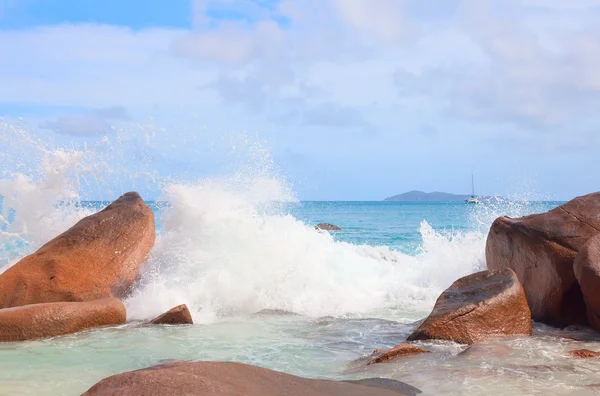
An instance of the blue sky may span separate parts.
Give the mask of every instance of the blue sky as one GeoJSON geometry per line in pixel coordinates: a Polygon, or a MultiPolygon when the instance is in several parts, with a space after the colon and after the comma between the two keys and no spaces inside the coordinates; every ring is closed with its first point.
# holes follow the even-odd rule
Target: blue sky
{"type": "Polygon", "coordinates": [[[3,16],[0,20],[0,29],[25,29],[43,25],[53,25],[69,23],[74,24],[81,24],[86,23],[128,26],[134,29],[141,29],[162,26],[186,28],[191,28],[192,24],[191,6],[189,0],[168,0],[127,1],[109,0],[104,1],[90,0],[3,0],[1,4],[3,16]]]}
{"type": "MultiPolygon", "coordinates": [[[[193,180],[230,171],[237,165],[230,152],[244,135],[267,147],[279,173],[292,183],[299,199],[376,200],[408,190],[469,192],[471,171],[475,172],[477,193],[510,195],[533,194],[543,198],[564,199],[600,189],[600,177],[592,170],[600,147],[598,135],[600,92],[600,0],[208,0],[182,1],[0,0],[0,112],[6,137],[11,126],[24,124],[29,134],[58,147],[105,147],[108,140],[119,149],[104,150],[102,158],[118,167],[136,169],[136,176],[193,180]]],[[[8,138],[0,141],[5,153],[14,153],[8,138]]],[[[130,188],[123,177],[117,188],[130,188]]],[[[149,187],[147,196],[157,194],[149,187]]]]}

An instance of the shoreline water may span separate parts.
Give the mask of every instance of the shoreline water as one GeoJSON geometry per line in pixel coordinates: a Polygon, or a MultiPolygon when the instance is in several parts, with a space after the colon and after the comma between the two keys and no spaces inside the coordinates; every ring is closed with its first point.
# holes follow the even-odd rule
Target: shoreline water
{"type": "MultiPolygon", "coordinates": [[[[503,211],[514,216],[552,208],[554,203],[534,203],[524,207],[489,208],[460,205],[419,205],[399,203],[299,203],[290,204],[297,212],[283,209],[245,212],[240,206],[225,206],[221,212],[202,210],[199,217],[179,206],[155,208],[160,236],[139,293],[126,301],[130,324],[36,341],[0,345],[0,393],[77,395],[108,375],[153,365],[171,359],[239,361],[311,378],[354,379],[377,376],[393,378],[420,388],[428,394],[481,394],[482,389],[493,389],[499,394],[517,394],[551,387],[550,394],[562,395],[574,391],[584,394],[599,378],[590,371],[591,361],[575,361],[566,354],[573,344],[563,335],[592,340],[594,335],[562,331],[535,323],[534,338],[515,337],[474,347],[440,342],[420,342],[433,353],[375,366],[356,365],[356,360],[369,355],[374,349],[390,347],[402,341],[430,311],[438,294],[457,278],[480,269],[485,238],[491,219],[503,211]],[[191,326],[143,328],[134,325],[181,302],[189,305],[197,324],[191,326]],[[321,219],[341,225],[342,232],[319,232],[311,226],[321,219]],[[264,309],[291,311],[301,315],[256,315],[264,309]],[[219,285],[211,289],[205,278],[219,285]],[[210,308],[210,316],[202,312],[210,308]],[[577,377],[577,385],[570,384],[577,377]]],[[[589,346],[586,342],[576,342],[577,348],[589,346]]]]}

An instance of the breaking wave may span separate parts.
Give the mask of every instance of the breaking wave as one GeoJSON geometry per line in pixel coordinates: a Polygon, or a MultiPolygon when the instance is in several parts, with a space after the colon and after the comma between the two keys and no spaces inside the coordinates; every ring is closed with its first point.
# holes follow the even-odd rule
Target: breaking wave
{"type": "MultiPolygon", "coordinates": [[[[291,185],[277,174],[268,150],[244,137],[243,149],[234,155],[245,157],[221,175],[191,182],[163,179],[157,182],[155,169],[124,167],[121,161],[124,157],[120,139],[102,138],[95,147],[66,148],[46,145],[29,137],[22,128],[5,123],[0,125],[4,132],[2,144],[12,148],[2,154],[3,165],[0,183],[0,265],[8,266],[95,210],[83,203],[97,191],[114,192],[113,198],[140,185],[152,185],[161,191],[159,201],[167,203],[157,211],[158,238],[138,289],[126,302],[130,319],[145,319],[184,302],[189,306],[196,322],[207,323],[233,316],[250,314],[265,309],[279,309],[312,316],[362,314],[384,309],[426,313],[441,291],[459,277],[484,268],[484,249],[487,227],[499,213],[521,214],[528,205],[497,202],[473,212],[473,231],[436,231],[423,219],[419,231],[423,240],[417,253],[409,255],[385,246],[356,245],[336,240],[329,233],[318,230],[291,215],[283,204],[296,201],[291,185]]],[[[141,161],[142,166],[148,167],[151,162],[141,161]]]]}

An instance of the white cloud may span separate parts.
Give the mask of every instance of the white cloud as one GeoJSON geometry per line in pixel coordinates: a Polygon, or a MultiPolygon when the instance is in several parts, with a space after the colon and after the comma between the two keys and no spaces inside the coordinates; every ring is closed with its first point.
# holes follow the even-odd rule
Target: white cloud
{"type": "Polygon", "coordinates": [[[404,6],[404,0],[332,0],[334,8],[345,22],[365,33],[369,35],[373,35],[375,38],[384,42],[395,43],[403,39],[408,32],[409,28],[409,21],[405,17],[404,6]]]}
{"type": "MultiPolygon", "coordinates": [[[[166,108],[193,113],[200,108],[214,116],[216,110],[226,113],[230,106],[242,104],[249,114],[268,123],[283,114],[345,114],[330,109],[340,109],[382,125],[396,124],[399,109],[409,116],[444,117],[494,123],[511,122],[523,128],[570,123],[580,117],[592,117],[600,100],[600,53],[597,1],[550,2],[538,0],[463,0],[436,13],[424,12],[439,3],[432,0],[284,0],[277,4],[244,0],[195,0],[192,5],[196,21],[193,29],[145,29],[137,31],[121,27],[97,25],[62,25],[0,32],[0,50],[7,55],[0,58],[0,103],[32,105],[103,108],[119,102],[135,115],[166,108]],[[217,14],[227,18],[214,19],[217,14]]],[[[319,120],[326,126],[326,117],[307,117],[304,128],[311,128],[319,120]]]]}
{"type": "MultiPolygon", "coordinates": [[[[376,199],[386,196],[374,188],[389,189],[389,178],[373,178],[374,174],[398,174],[408,190],[431,177],[431,189],[442,189],[457,182],[474,167],[487,168],[486,177],[490,184],[525,167],[546,174],[546,188],[551,192],[561,174],[577,192],[593,188],[592,175],[583,180],[581,167],[592,162],[600,142],[593,138],[599,123],[596,109],[600,104],[600,52],[597,39],[600,28],[600,10],[595,2],[546,0],[399,0],[395,1],[287,0],[204,0],[193,3],[195,22],[190,29],[131,29],[115,26],[66,24],[15,30],[0,30],[0,107],[7,115],[24,107],[27,114],[41,112],[32,122],[37,126],[51,119],[50,126],[62,125],[62,132],[103,131],[119,122],[85,113],[85,109],[103,109],[118,104],[129,110],[133,123],[140,121],[150,136],[160,128],[145,116],[161,116],[167,130],[157,146],[157,159],[203,162],[189,167],[194,176],[224,159],[210,148],[223,132],[251,130],[270,142],[276,156],[291,148],[305,159],[294,172],[315,168],[311,188],[331,193],[310,198],[350,198],[341,193],[356,186],[370,195],[358,192],[352,198],[376,199]],[[518,150],[523,163],[517,167],[507,164],[507,151],[518,150]],[[319,184],[318,177],[328,172],[337,175],[319,184]],[[568,152],[559,165],[553,157],[568,152]]],[[[71,137],[40,132],[59,141],[70,141],[71,137]]]]}
{"type": "Polygon", "coordinates": [[[59,25],[23,30],[0,31],[0,49],[5,56],[0,57],[0,103],[11,103],[24,105],[95,108],[112,106],[116,102],[131,110],[147,110],[157,105],[176,105],[192,101],[197,105],[215,101],[215,96],[200,96],[196,88],[197,84],[208,83],[216,76],[216,70],[191,68],[187,61],[172,56],[171,47],[174,41],[188,34],[186,30],[164,29],[146,29],[138,31],[120,27],[99,25],[59,25]]]}

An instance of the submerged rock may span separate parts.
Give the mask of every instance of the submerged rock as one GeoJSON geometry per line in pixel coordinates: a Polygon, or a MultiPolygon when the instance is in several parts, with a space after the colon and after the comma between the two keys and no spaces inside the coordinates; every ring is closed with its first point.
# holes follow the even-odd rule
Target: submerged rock
{"type": "Polygon", "coordinates": [[[315,226],[316,229],[331,231],[338,231],[342,230],[341,228],[335,225],[327,223],[321,223],[315,226]]]}
{"type": "Polygon", "coordinates": [[[595,329],[600,331],[600,233],[594,237],[590,238],[584,246],[579,251],[575,259],[573,266],[575,275],[580,287],[586,307],[588,323],[595,329]]]}
{"type": "Polygon", "coordinates": [[[410,396],[414,396],[423,392],[420,389],[399,381],[387,378],[365,378],[367,379],[355,380],[348,380],[343,382],[356,384],[371,387],[382,388],[384,389],[395,390],[405,395],[410,396]]]}
{"type": "Polygon", "coordinates": [[[87,329],[104,326],[124,324],[126,320],[126,309],[122,302],[114,297],[86,302],[64,302],[36,304],[10,308],[0,309],[0,342],[30,340],[73,333],[87,329]]]}
{"type": "Polygon", "coordinates": [[[259,311],[252,314],[252,316],[301,316],[301,315],[294,312],[284,310],[276,309],[264,309],[259,311]]]}
{"type": "Polygon", "coordinates": [[[572,356],[580,358],[595,358],[600,356],[600,352],[593,351],[585,349],[579,349],[581,350],[577,350],[569,351],[569,352],[572,356]]]}
{"type": "Polygon", "coordinates": [[[475,342],[511,335],[532,335],[531,315],[523,289],[514,272],[509,268],[497,271],[483,271],[459,279],[440,295],[436,302],[432,312],[418,328],[406,340],[411,341],[433,339],[453,341],[464,344],[471,344],[475,342]]]}
{"type": "Polygon", "coordinates": [[[193,324],[193,320],[191,315],[186,305],[182,304],[173,308],[165,313],[150,321],[149,324],[158,325],[174,325],[193,324]]]}
{"type": "Polygon", "coordinates": [[[246,364],[229,362],[174,362],[112,376],[102,380],[85,392],[82,396],[102,396],[107,395],[134,396],[192,395],[215,396],[220,395],[269,396],[384,396],[413,395],[420,392],[415,388],[394,380],[373,379],[354,382],[342,382],[323,380],[308,379],[246,364]]]}
{"type": "Polygon", "coordinates": [[[368,365],[387,362],[402,356],[414,355],[424,353],[429,353],[429,351],[410,344],[400,344],[390,349],[385,351],[377,350],[369,357],[368,365]]]}
{"type": "Polygon", "coordinates": [[[125,298],[140,275],[140,271],[155,240],[155,225],[153,212],[136,192],[128,192],[100,212],[84,218],[66,231],[47,243],[35,252],[20,261],[0,275],[0,308],[14,307],[32,304],[52,302],[89,301],[109,297],[125,298]]]}
{"type": "Polygon", "coordinates": [[[585,306],[579,284],[576,279],[573,266],[577,253],[588,240],[600,232],[600,193],[594,193],[573,199],[567,203],[547,212],[518,218],[501,217],[495,220],[488,235],[486,247],[486,259],[488,268],[492,270],[510,268],[515,271],[525,290],[532,315],[534,320],[558,326],[587,322],[585,306]]]}

